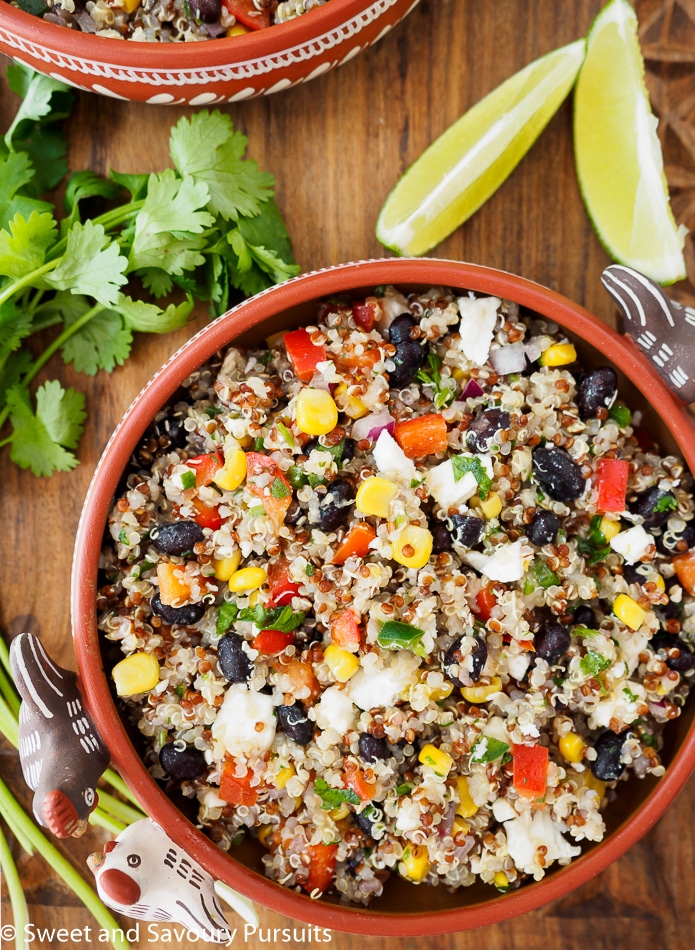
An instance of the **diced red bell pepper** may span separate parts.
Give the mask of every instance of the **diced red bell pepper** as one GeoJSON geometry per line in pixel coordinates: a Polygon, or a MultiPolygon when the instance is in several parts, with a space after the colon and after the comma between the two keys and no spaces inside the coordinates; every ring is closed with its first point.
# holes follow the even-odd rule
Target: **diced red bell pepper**
{"type": "Polygon", "coordinates": [[[309,382],[317,370],[317,364],[326,360],[325,346],[313,344],[309,333],[304,327],[284,334],[283,339],[288,357],[296,375],[302,382],[309,382]]]}
{"type": "Polygon", "coordinates": [[[521,796],[531,799],[541,799],[545,796],[549,758],[548,748],[538,745],[531,746],[514,744],[512,748],[513,766],[513,783],[515,788],[521,796]]]}
{"type": "Polygon", "coordinates": [[[338,845],[320,843],[307,846],[306,851],[310,859],[309,874],[307,881],[303,886],[307,893],[311,894],[315,891],[324,892],[330,887],[335,873],[338,845]]]}
{"type": "Polygon", "coordinates": [[[477,594],[475,600],[475,604],[473,610],[481,621],[486,622],[490,619],[492,608],[497,605],[497,601],[494,587],[489,585],[480,589],[477,594]]]}
{"type": "Polygon", "coordinates": [[[299,584],[289,579],[289,563],[286,558],[279,558],[270,565],[268,573],[269,594],[268,607],[286,606],[290,603],[293,597],[299,595],[299,584]]]}
{"type": "Polygon", "coordinates": [[[271,23],[270,9],[258,10],[253,1],[254,0],[223,0],[224,5],[227,9],[229,13],[236,17],[238,22],[252,30],[257,30],[269,27],[271,23]]]}
{"type": "Polygon", "coordinates": [[[595,486],[598,492],[597,507],[598,511],[613,512],[619,512],[625,510],[626,495],[629,471],[629,464],[627,460],[619,459],[602,459],[598,461],[596,481],[595,486]]]}
{"type": "Polygon", "coordinates": [[[333,564],[342,565],[349,557],[356,556],[362,558],[366,557],[369,552],[369,545],[376,537],[376,530],[366,522],[358,522],[348,532],[336,549],[333,559],[333,564]]]}
{"type": "Polygon", "coordinates": [[[275,461],[265,454],[253,452],[247,452],[246,456],[247,466],[247,487],[250,492],[259,498],[267,515],[273,523],[277,533],[284,522],[285,515],[292,501],[292,488],[275,461]],[[270,474],[271,478],[267,485],[257,485],[258,476],[270,474]]]}
{"type": "Polygon", "coordinates": [[[380,309],[379,301],[374,297],[367,297],[364,302],[357,302],[353,304],[352,311],[354,320],[356,324],[364,329],[368,332],[372,330],[375,322],[376,316],[380,309]]]}
{"type": "Polygon", "coordinates": [[[361,618],[349,609],[339,615],[336,619],[331,621],[331,640],[336,646],[353,653],[359,650],[361,640],[359,624],[361,618]]]}
{"type": "Polygon", "coordinates": [[[251,786],[251,781],[255,774],[249,770],[245,777],[236,777],[234,762],[226,761],[223,767],[219,796],[225,801],[231,804],[253,806],[258,798],[258,786],[251,786]]]}
{"type": "Polygon", "coordinates": [[[357,794],[361,801],[368,801],[372,799],[375,791],[375,784],[367,782],[362,771],[344,772],[344,783],[346,788],[349,788],[357,794]]]}
{"type": "Polygon", "coordinates": [[[438,413],[432,413],[397,422],[394,429],[394,438],[408,458],[415,459],[446,451],[447,447],[447,425],[442,415],[438,413]]]}
{"type": "Polygon", "coordinates": [[[291,632],[287,632],[271,629],[264,629],[250,642],[253,649],[257,650],[264,655],[272,655],[280,653],[294,641],[294,634],[291,632]]]}
{"type": "Polygon", "coordinates": [[[221,453],[215,452],[216,453],[199,455],[189,459],[185,464],[195,471],[197,488],[203,487],[212,483],[215,475],[224,464],[224,460],[221,453]]]}
{"type": "Polygon", "coordinates": [[[198,512],[194,519],[198,525],[204,528],[210,528],[217,531],[223,524],[223,520],[218,511],[218,508],[214,506],[208,506],[199,499],[193,499],[193,504],[198,512]]]}

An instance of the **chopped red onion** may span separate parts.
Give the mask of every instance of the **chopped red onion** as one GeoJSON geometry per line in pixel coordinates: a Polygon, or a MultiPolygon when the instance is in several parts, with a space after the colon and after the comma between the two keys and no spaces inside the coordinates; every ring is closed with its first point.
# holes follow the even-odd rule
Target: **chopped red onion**
{"type": "Polygon", "coordinates": [[[330,392],[330,384],[322,373],[316,372],[312,377],[309,383],[310,388],[318,389],[330,392]]]}
{"type": "Polygon", "coordinates": [[[532,337],[529,341],[524,344],[525,351],[529,362],[533,362],[539,358],[542,352],[541,339],[540,337],[532,337]]]}
{"type": "Polygon", "coordinates": [[[395,426],[395,419],[387,412],[383,411],[378,413],[372,413],[357,420],[352,427],[351,437],[356,441],[367,439],[371,441],[376,441],[380,433],[385,429],[391,434],[395,426]]]}
{"type": "Polygon", "coordinates": [[[484,390],[479,384],[476,379],[470,378],[467,382],[462,393],[462,399],[471,398],[475,398],[484,395],[484,390]]]}
{"type": "Polygon", "coordinates": [[[520,342],[509,344],[490,351],[489,360],[496,372],[500,375],[505,375],[522,372],[526,366],[526,353],[524,344],[520,342]]]}

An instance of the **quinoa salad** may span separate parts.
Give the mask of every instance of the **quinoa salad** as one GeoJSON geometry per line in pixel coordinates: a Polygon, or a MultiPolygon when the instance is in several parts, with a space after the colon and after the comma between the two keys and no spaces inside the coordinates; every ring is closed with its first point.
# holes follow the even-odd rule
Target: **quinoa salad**
{"type": "MultiPolygon", "coordinates": [[[[128,39],[138,42],[184,42],[236,36],[290,21],[323,5],[329,0],[45,0],[45,8],[38,14],[47,22],[84,32],[117,39],[128,39]]],[[[25,10],[25,0],[19,0],[15,5],[25,10]]],[[[37,13],[36,4],[32,3],[30,12],[37,13]]]]}
{"type": "Polygon", "coordinates": [[[123,714],[143,734],[146,766],[167,791],[193,800],[199,826],[225,851],[257,837],[268,877],[317,898],[327,891],[363,905],[378,897],[390,875],[453,889],[480,881],[506,892],[569,862],[606,833],[602,811],[628,780],[664,775],[660,754],[664,726],[682,712],[695,667],[695,533],[691,477],[680,458],[660,453],[640,419],[621,400],[612,367],[583,368],[562,329],[499,298],[437,288],[407,296],[392,286],[358,299],[340,297],[318,304],[314,325],[271,337],[265,347],[244,351],[231,347],[198,370],[148,428],[124,475],[106,532],[97,602],[100,632],[123,652],[111,673],[123,714]]]}

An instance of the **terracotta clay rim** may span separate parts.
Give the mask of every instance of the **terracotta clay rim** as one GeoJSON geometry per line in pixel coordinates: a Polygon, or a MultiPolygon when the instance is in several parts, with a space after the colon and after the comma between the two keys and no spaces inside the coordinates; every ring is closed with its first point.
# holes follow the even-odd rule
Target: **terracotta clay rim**
{"type": "Polygon", "coordinates": [[[144,809],[158,820],[175,842],[197,859],[212,874],[255,901],[289,917],[330,929],[374,935],[417,936],[460,931],[500,922],[536,908],[579,887],[620,856],[656,822],[684,784],[695,765],[695,724],[691,727],[671,765],[650,796],[616,831],[589,853],[544,880],[487,901],[432,913],[393,914],[319,902],[284,888],[238,863],[199,832],[154,783],[128,738],[111,698],[102,667],[96,625],[96,575],[104,526],[120,475],[147,425],[191,371],[240,334],[283,310],[332,294],[380,284],[443,286],[487,293],[512,300],[555,321],[585,340],[622,370],[666,423],[691,470],[695,471],[695,435],[681,403],[668,390],[633,345],[585,310],[553,291],[518,276],[473,264],[427,259],[384,259],[346,264],[300,276],[248,300],[204,328],[180,348],[140,393],[115,431],[99,463],[87,495],[77,535],[72,581],[73,634],[86,704],[112,754],[113,761],[144,809]]]}
{"type": "Polygon", "coordinates": [[[100,37],[50,24],[5,2],[0,9],[0,26],[17,36],[56,52],[63,51],[67,56],[86,57],[97,62],[160,72],[173,69],[196,69],[230,65],[249,59],[257,59],[276,54],[329,32],[360,13],[368,5],[368,0],[332,0],[319,8],[293,20],[238,37],[223,37],[200,43],[131,43],[108,37],[100,37]]]}

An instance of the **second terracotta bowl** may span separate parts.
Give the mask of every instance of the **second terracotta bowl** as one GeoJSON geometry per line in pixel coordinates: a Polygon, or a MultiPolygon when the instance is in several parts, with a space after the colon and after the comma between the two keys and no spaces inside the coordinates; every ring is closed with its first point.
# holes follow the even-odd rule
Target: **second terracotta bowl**
{"type": "Polygon", "coordinates": [[[275,331],[311,322],[319,298],[344,293],[363,294],[378,285],[392,283],[406,292],[437,285],[507,298],[563,327],[577,344],[581,362],[590,366],[610,361],[619,372],[621,398],[645,413],[645,424],[658,433],[663,447],[680,452],[690,469],[695,472],[695,437],[682,403],[673,396],[629,340],[617,334],[579,306],[548,289],[516,276],[476,265],[437,260],[398,259],[352,263],[301,276],[250,299],[201,330],[172,357],[140,393],[113,434],[94,475],[84,507],[76,542],[72,589],[73,633],[85,699],[116,765],[145,810],[166,829],[169,835],[215,876],[252,899],[291,918],[331,929],[374,935],[411,936],[460,931],[503,921],[560,897],[589,880],[636,842],[660,817],[686,781],[695,764],[695,704],[686,705],[682,716],[666,730],[663,757],[667,773],[659,780],[633,780],[621,786],[618,800],[606,810],[607,835],[601,843],[586,846],[583,855],[566,868],[553,869],[544,879],[504,896],[482,883],[450,893],[443,887],[414,886],[399,878],[388,882],[384,894],[370,909],[348,906],[328,897],[318,901],[286,889],[263,876],[260,845],[251,842],[234,851],[234,857],[221,851],[190,822],[152,779],[127,734],[111,695],[104,670],[96,621],[97,568],[105,525],[121,475],[150,421],[192,371],[229,343],[257,343],[275,331]]]}

